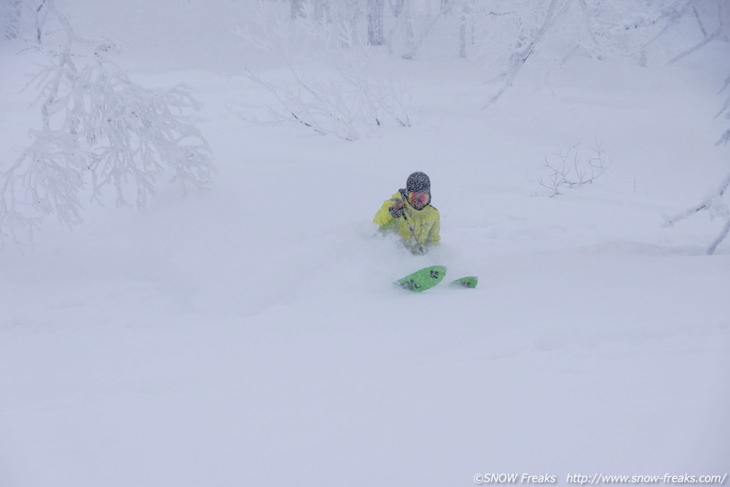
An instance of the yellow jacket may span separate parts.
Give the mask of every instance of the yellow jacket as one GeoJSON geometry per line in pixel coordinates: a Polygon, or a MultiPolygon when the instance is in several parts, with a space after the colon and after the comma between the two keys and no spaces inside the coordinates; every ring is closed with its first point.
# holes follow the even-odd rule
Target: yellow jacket
{"type": "Polygon", "coordinates": [[[407,198],[403,197],[400,192],[396,192],[391,199],[386,200],[373,218],[373,222],[377,224],[382,231],[393,231],[400,236],[405,246],[415,252],[419,251],[414,235],[424,250],[440,241],[440,215],[437,209],[429,204],[420,211],[413,208],[407,198]],[[405,217],[394,218],[390,213],[390,208],[399,201],[405,204],[405,217]],[[409,226],[413,228],[413,234],[409,226]]]}

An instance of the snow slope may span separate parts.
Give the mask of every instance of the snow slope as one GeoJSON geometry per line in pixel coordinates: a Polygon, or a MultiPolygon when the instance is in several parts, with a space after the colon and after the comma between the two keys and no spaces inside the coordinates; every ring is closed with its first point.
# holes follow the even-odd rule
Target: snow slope
{"type": "MultiPolygon", "coordinates": [[[[48,221],[30,249],[4,248],[0,260],[0,487],[265,486],[473,485],[477,472],[551,474],[564,485],[568,474],[724,474],[730,470],[730,318],[730,245],[726,241],[711,258],[703,252],[720,227],[702,214],[673,228],[662,228],[663,217],[696,204],[727,171],[728,148],[713,145],[725,126],[713,117],[723,101],[715,94],[727,73],[728,50],[712,45],[683,64],[642,68],[621,63],[596,64],[576,58],[557,71],[526,70],[493,108],[481,108],[495,86],[484,84],[480,68],[453,59],[389,61],[393,75],[411,87],[414,127],[385,127],[354,142],[319,136],[293,125],[256,125],[235,116],[230,106],[260,107],[270,96],[241,73],[247,51],[234,43],[230,30],[246,20],[237,2],[216,2],[217,11],[192,1],[175,10],[106,1],[62,4],[78,32],[115,38],[124,47],[120,61],[142,85],[163,86],[185,81],[205,105],[200,126],[214,149],[219,173],[211,191],[182,197],[176,188],[163,187],[148,212],[89,206],[84,224],[70,232],[48,221]],[[379,206],[416,169],[431,175],[434,200],[442,215],[442,246],[424,258],[405,254],[394,240],[379,237],[369,221],[379,206]],[[547,176],[544,159],[578,144],[586,152],[598,137],[613,167],[596,181],[554,197],[538,182],[547,176]],[[450,277],[477,273],[480,284],[474,291],[437,287],[419,296],[391,288],[390,281],[433,262],[447,265],[450,277]]],[[[6,43],[2,49],[3,160],[16,157],[37,117],[30,92],[18,92],[33,66],[6,43]]]]}

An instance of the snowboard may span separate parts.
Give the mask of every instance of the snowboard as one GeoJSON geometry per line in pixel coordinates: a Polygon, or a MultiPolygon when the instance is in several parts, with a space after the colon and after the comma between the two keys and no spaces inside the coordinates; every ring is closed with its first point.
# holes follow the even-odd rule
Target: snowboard
{"type": "Polygon", "coordinates": [[[442,266],[430,266],[417,271],[396,281],[394,284],[405,289],[416,292],[422,292],[435,286],[441,282],[446,273],[446,268],[442,266]]]}
{"type": "MultiPolygon", "coordinates": [[[[439,284],[443,279],[446,273],[446,267],[442,266],[431,266],[419,270],[395,282],[394,284],[405,289],[416,292],[422,292],[439,284]]],[[[448,286],[459,288],[475,288],[479,279],[475,276],[467,276],[452,281],[448,286]]]]}
{"type": "Polygon", "coordinates": [[[477,286],[478,280],[477,276],[466,276],[468,277],[463,277],[455,280],[450,283],[449,286],[452,287],[474,288],[477,286]]]}

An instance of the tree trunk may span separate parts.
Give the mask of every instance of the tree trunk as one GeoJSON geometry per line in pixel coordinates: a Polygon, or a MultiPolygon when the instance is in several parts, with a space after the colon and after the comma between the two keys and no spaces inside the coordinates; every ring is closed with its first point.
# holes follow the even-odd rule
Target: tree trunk
{"type": "Polygon", "coordinates": [[[304,0],[291,0],[291,18],[294,19],[299,18],[304,16],[304,0]]]}
{"type": "Polygon", "coordinates": [[[373,45],[381,45],[385,44],[383,32],[383,22],[384,0],[368,0],[368,44],[373,45]]]}
{"type": "Polygon", "coordinates": [[[471,22],[471,8],[468,2],[465,2],[462,8],[460,23],[459,36],[460,40],[459,53],[460,58],[467,58],[467,41],[468,33],[471,22]]]}

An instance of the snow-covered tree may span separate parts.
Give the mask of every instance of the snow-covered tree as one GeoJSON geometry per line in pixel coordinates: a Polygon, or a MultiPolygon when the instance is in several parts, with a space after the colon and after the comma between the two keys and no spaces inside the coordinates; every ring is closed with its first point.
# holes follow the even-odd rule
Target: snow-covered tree
{"type": "MultiPolygon", "coordinates": [[[[707,249],[707,254],[712,255],[730,232],[730,206],[726,201],[726,197],[727,191],[730,186],[730,173],[728,173],[714,189],[708,193],[702,201],[697,205],[671,217],[667,218],[665,224],[671,226],[678,222],[703,212],[708,214],[714,219],[719,219],[723,222],[720,232],[710,244],[707,249]]],[[[718,116],[723,116],[730,120],[730,94],[725,103],[718,116]]],[[[730,129],[727,129],[717,143],[719,145],[724,145],[730,143],[730,129]]],[[[730,89],[730,76],[725,83],[725,90],[730,89]]]]}
{"type": "Polygon", "coordinates": [[[321,0],[302,0],[303,14],[293,19],[281,15],[276,5],[265,5],[257,14],[257,28],[241,34],[244,39],[287,67],[287,78],[272,79],[247,69],[245,75],[268,90],[276,101],[269,105],[266,120],[241,110],[233,104],[228,107],[241,118],[255,121],[291,122],[322,135],[333,135],[350,142],[384,125],[411,126],[408,112],[406,87],[373,69],[379,58],[387,53],[371,53],[367,38],[361,37],[357,22],[361,16],[353,1],[325,3],[321,0]],[[319,13],[317,8],[327,7],[319,13]]]}
{"type": "Polygon", "coordinates": [[[84,196],[101,203],[108,187],[116,194],[117,205],[126,205],[131,198],[139,208],[144,208],[155,189],[157,179],[165,174],[185,188],[201,188],[209,182],[213,166],[209,146],[192,119],[185,113],[200,107],[187,88],[179,86],[163,90],[146,89],[132,82],[124,71],[107,59],[117,50],[113,43],[86,40],[77,35],[52,0],[44,0],[39,11],[61,36],[57,45],[50,39],[42,39],[39,48],[49,56],[50,62],[38,75],[41,127],[30,131],[32,142],[12,164],[0,168],[0,238],[11,236],[17,239],[19,230],[32,233],[44,216],[54,215],[63,223],[72,225],[80,222],[84,196]]]}
{"type": "MultiPolygon", "coordinates": [[[[672,58],[671,63],[678,62],[714,41],[730,42],[730,5],[726,2],[691,2],[691,11],[702,34],[696,43],[672,58]]],[[[666,225],[671,226],[680,221],[700,213],[707,213],[714,219],[720,219],[722,223],[721,230],[707,248],[707,253],[712,255],[730,232],[730,207],[726,201],[727,191],[730,186],[730,172],[720,182],[699,204],[677,215],[666,219],[666,225]]],[[[724,104],[716,116],[723,117],[730,120],[730,94],[728,94],[724,104]]],[[[730,143],[730,127],[722,135],[717,144],[724,145],[730,143]]],[[[727,92],[730,88],[730,76],[726,80],[722,91],[727,92]]]]}

